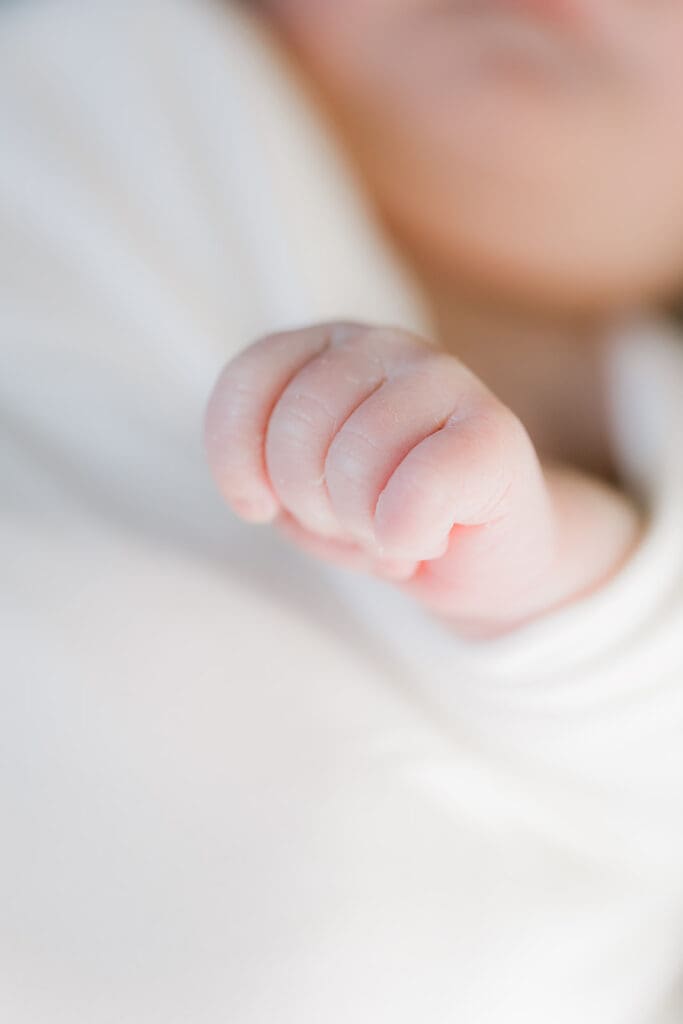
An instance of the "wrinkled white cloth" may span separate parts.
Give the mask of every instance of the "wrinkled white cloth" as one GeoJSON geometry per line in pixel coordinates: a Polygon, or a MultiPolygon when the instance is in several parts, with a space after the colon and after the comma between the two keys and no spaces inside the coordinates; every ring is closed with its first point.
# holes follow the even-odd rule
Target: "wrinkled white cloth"
{"type": "Polygon", "coordinates": [[[608,344],[614,436],[624,480],[650,510],[647,536],[627,567],[600,593],[495,643],[466,644],[387,585],[316,563],[263,528],[240,524],[222,505],[210,482],[201,450],[202,408],[222,363],[262,331],[334,317],[357,318],[429,330],[415,288],[381,239],[348,168],[275,51],[237,9],[202,0],[15,0],[0,11],[0,1017],[17,1024],[671,1024],[683,1017],[683,346],[660,324],[635,325],[608,344]]]}

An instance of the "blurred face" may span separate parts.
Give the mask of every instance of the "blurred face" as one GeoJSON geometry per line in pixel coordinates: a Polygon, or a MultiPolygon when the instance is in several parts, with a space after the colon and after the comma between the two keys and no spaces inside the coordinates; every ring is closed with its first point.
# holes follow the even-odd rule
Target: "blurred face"
{"type": "Polygon", "coordinates": [[[328,99],[388,220],[414,252],[438,272],[474,288],[556,308],[602,308],[661,295],[683,284],[683,0],[264,0],[328,99]]]}

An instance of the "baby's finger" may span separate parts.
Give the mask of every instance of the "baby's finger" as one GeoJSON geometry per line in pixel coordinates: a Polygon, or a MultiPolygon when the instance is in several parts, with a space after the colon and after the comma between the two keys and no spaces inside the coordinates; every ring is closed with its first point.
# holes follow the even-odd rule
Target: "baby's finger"
{"type": "Polygon", "coordinates": [[[325,536],[345,536],[330,502],[325,471],[327,453],[338,431],[384,384],[388,375],[424,345],[410,336],[394,331],[359,328],[338,344],[332,345],[306,364],[290,381],[272,410],[266,436],[266,467],[272,485],[283,506],[310,530],[325,536]]]}
{"type": "Polygon", "coordinates": [[[228,364],[219,378],[208,405],[205,423],[205,441],[210,467],[222,494],[234,510],[244,518],[254,522],[269,521],[276,513],[280,504],[267,475],[264,451],[266,433],[270,415],[280,396],[290,381],[309,361],[317,356],[341,334],[350,329],[347,325],[321,325],[314,327],[271,335],[250,346],[228,364]]]}
{"type": "MultiPolygon", "coordinates": [[[[380,494],[396,469],[409,452],[427,437],[442,428],[449,419],[465,418],[486,391],[474,376],[451,356],[422,352],[398,366],[393,375],[347,419],[330,446],[325,463],[325,476],[332,506],[340,524],[351,536],[374,545],[377,541],[374,528],[375,509],[380,494]]],[[[441,551],[423,548],[420,558],[436,557],[441,551]]]]}
{"type": "Polygon", "coordinates": [[[440,429],[412,449],[396,469],[378,499],[375,515],[375,531],[379,545],[393,556],[421,560],[433,558],[435,551],[444,553],[454,524],[468,526],[490,524],[507,516],[513,511],[523,519],[524,509],[535,510],[544,494],[542,477],[533,446],[519,421],[500,403],[490,399],[473,415],[452,418],[440,429]]]}

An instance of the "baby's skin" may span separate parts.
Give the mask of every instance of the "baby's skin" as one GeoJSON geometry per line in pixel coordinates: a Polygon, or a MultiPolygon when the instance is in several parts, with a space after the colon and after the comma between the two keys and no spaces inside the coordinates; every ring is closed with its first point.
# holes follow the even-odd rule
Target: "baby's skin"
{"type": "Polygon", "coordinates": [[[206,414],[206,442],[210,463],[221,492],[234,512],[251,523],[271,523],[311,554],[390,580],[469,636],[498,634],[595,589],[618,569],[638,539],[638,516],[626,499],[606,485],[573,469],[542,465],[520,420],[456,358],[402,330],[350,324],[326,324],[269,336],[248,347],[227,365],[217,384],[206,414]]]}

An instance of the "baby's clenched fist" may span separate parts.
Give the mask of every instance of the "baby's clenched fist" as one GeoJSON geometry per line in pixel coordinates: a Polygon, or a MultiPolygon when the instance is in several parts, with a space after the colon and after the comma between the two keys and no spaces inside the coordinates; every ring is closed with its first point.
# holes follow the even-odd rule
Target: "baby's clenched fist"
{"type": "MultiPolygon", "coordinates": [[[[206,418],[206,441],[211,467],[225,500],[237,514],[252,522],[274,521],[290,538],[314,554],[390,578],[466,631],[493,632],[505,629],[580,592],[584,574],[565,564],[574,531],[565,521],[567,512],[583,519],[591,506],[598,518],[618,497],[600,484],[576,474],[556,471],[546,480],[532,444],[520,421],[458,360],[407,332],[348,324],[327,324],[269,336],[248,347],[226,366],[213,392],[206,418]]],[[[613,508],[620,536],[628,526],[613,508]]],[[[604,562],[597,544],[586,548],[604,562]]]]}

